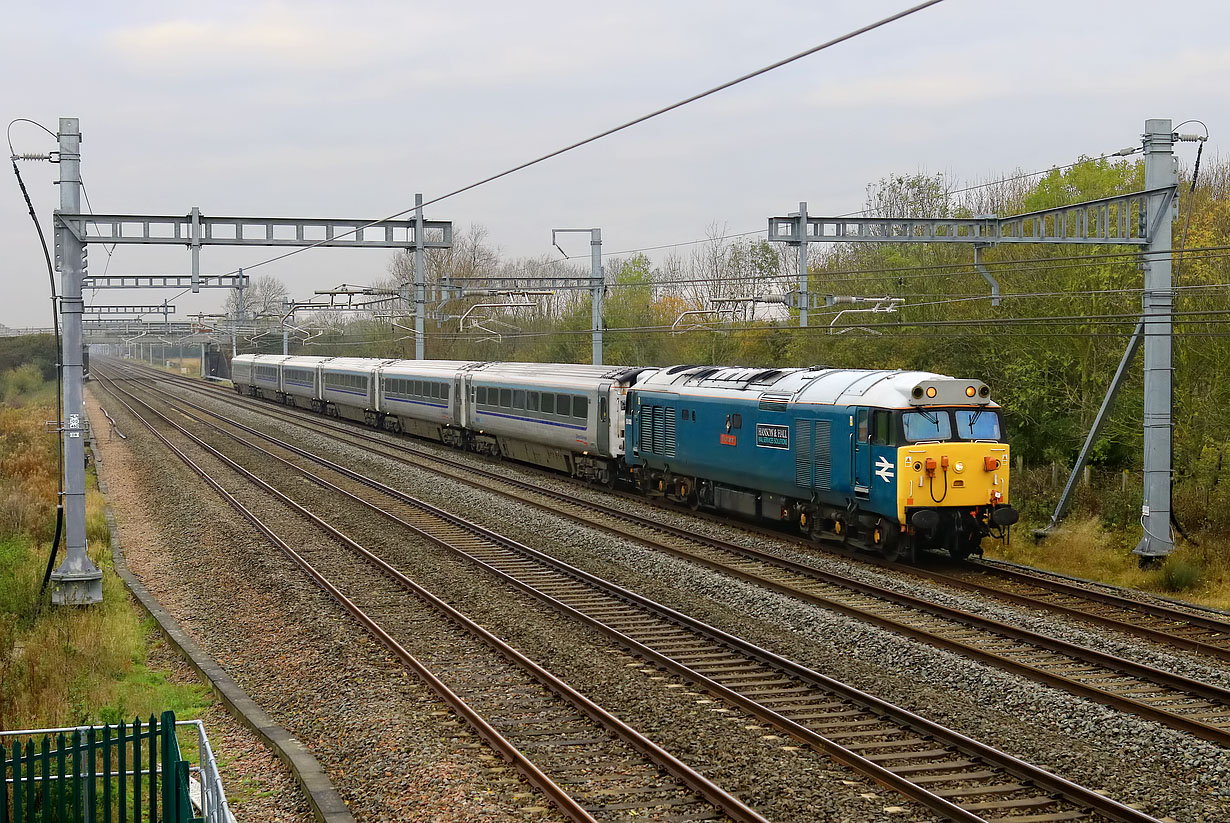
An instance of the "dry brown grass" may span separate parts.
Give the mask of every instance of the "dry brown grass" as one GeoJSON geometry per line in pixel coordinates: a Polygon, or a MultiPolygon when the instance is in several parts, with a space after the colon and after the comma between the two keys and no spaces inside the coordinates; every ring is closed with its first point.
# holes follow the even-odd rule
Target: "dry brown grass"
{"type": "Polygon", "coordinates": [[[1014,529],[1012,545],[1004,547],[988,542],[986,555],[1079,577],[1166,595],[1217,608],[1230,609],[1230,544],[1219,535],[1194,535],[1200,546],[1180,541],[1180,547],[1162,566],[1145,570],[1139,567],[1137,556],[1131,553],[1138,536],[1128,529],[1106,529],[1099,518],[1085,516],[1066,519],[1056,533],[1036,544],[1025,527],[1014,529]]]}
{"type": "Polygon", "coordinates": [[[87,498],[87,539],[91,558],[103,571],[104,603],[89,607],[54,607],[38,595],[53,534],[58,481],[57,440],[44,430],[44,421],[54,418],[54,405],[34,403],[0,407],[0,728],[62,726],[97,721],[111,722],[173,709],[182,717],[196,716],[210,701],[204,686],[169,683],[166,674],[145,665],[150,645],[159,642],[151,624],[144,624],[133,601],[112,569],[103,500],[91,472],[87,498]]]}

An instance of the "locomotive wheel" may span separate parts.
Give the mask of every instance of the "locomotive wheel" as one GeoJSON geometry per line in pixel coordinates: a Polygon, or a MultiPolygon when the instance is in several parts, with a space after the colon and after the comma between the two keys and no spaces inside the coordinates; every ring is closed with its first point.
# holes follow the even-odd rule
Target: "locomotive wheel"
{"type": "Polygon", "coordinates": [[[975,534],[958,534],[954,543],[950,544],[948,551],[953,560],[964,561],[972,554],[978,552],[981,547],[981,537],[975,534]]]}
{"type": "Polygon", "coordinates": [[[838,516],[832,520],[832,532],[839,540],[844,545],[848,543],[850,535],[850,529],[844,517],[838,516]]]}
{"type": "Polygon", "coordinates": [[[873,545],[883,558],[890,562],[896,562],[900,556],[900,546],[899,535],[894,523],[888,522],[883,517],[876,521],[871,533],[871,541],[873,545]]]}

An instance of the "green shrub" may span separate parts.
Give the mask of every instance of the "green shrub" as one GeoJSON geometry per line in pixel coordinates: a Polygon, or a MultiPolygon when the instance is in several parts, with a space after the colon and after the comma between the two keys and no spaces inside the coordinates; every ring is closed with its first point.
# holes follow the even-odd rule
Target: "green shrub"
{"type": "Polygon", "coordinates": [[[1173,557],[1167,559],[1160,571],[1162,588],[1171,592],[1178,592],[1187,591],[1196,587],[1201,581],[1204,569],[1201,564],[1185,559],[1173,557]]]}

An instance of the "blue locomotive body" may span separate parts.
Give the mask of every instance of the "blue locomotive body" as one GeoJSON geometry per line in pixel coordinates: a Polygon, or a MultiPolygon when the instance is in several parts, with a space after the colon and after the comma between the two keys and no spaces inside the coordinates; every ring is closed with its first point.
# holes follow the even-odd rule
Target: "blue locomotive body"
{"type": "Polygon", "coordinates": [[[658,371],[629,391],[625,426],[628,440],[625,461],[638,489],[690,504],[762,519],[794,522],[806,532],[844,538],[855,534],[889,557],[906,547],[945,547],[960,557],[978,549],[981,538],[1016,520],[1007,504],[1007,449],[1001,440],[998,415],[983,384],[922,372],[821,369],[749,369],[679,366],[658,371]]]}

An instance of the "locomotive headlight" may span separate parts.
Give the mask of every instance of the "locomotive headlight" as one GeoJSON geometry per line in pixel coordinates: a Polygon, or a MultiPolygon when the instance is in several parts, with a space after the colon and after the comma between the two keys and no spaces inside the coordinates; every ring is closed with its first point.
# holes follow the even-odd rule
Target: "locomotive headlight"
{"type": "Polygon", "coordinates": [[[954,465],[955,472],[959,473],[963,472],[964,468],[964,463],[961,461],[957,461],[954,465]]]}
{"type": "Polygon", "coordinates": [[[934,398],[937,393],[935,386],[931,386],[926,388],[926,396],[929,398],[934,398]]]}
{"type": "Polygon", "coordinates": [[[965,391],[966,395],[971,398],[976,395],[976,390],[974,386],[968,386],[965,391]]]}

